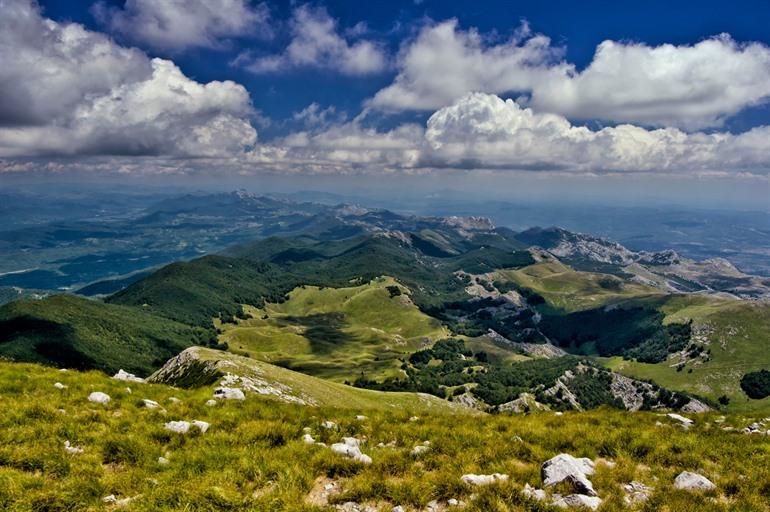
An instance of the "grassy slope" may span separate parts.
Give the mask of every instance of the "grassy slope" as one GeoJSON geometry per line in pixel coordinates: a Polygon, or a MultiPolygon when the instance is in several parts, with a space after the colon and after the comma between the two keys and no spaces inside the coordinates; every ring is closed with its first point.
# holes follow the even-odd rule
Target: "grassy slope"
{"type": "Polygon", "coordinates": [[[357,388],[307,375],[259,361],[229,353],[196,346],[195,350],[200,361],[227,361],[225,371],[238,375],[258,377],[273,386],[289,387],[291,396],[306,398],[306,402],[322,406],[350,408],[356,408],[364,410],[381,409],[393,410],[398,409],[426,412],[458,414],[477,414],[477,411],[468,409],[430,395],[411,393],[388,393],[357,388]]]}
{"type": "MultiPolygon", "coordinates": [[[[623,510],[621,485],[636,479],[656,489],[645,509],[690,512],[766,510],[770,492],[770,446],[763,437],[724,432],[708,416],[698,417],[694,427],[686,431],[654,413],[631,414],[607,410],[582,413],[471,417],[423,414],[414,410],[366,411],[367,421],[355,420],[358,409],[300,407],[258,398],[206,407],[211,389],[181,390],[160,385],[134,384],[132,395],[125,391],[126,384],[95,373],[61,372],[32,365],[0,363],[0,395],[5,413],[0,416],[0,509],[18,511],[105,511],[103,496],[140,497],[121,509],[127,512],[289,510],[303,512],[332,511],[331,507],[312,506],[305,501],[316,481],[325,477],[338,481],[344,492],[335,498],[338,503],[351,500],[380,504],[383,511],[400,504],[408,510],[422,510],[431,499],[459,498],[468,502],[467,512],[547,510],[519,494],[525,483],[540,486],[540,463],[561,452],[594,458],[605,457],[618,463],[614,470],[600,464],[591,479],[604,502],[602,512],[623,510]],[[323,447],[305,445],[301,440],[305,426],[319,442],[338,442],[344,434],[367,440],[361,447],[374,461],[369,467],[351,462],[323,447]],[[682,470],[699,471],[717,484],[717,491],[701,495],[672,490],[673,478],[682,470]],[[212,423],[207,434],[177,435],[163,429],[165,421],[199,419],[212,423]],[[469,473],[509,473],[508,483],[473,489],[459,482],[461,474],[469,473]],[[106,406],[89,403],[85,397],[96,390],[108,393],[113,400],[106,406]],[[141,397],[156,400],[165,406],[166,413],[137,406],[141,397]],[[426,440],[433,442],[430,450],[417,459],[409,455],[412,447],[426,440]],[[62,450],[65,440],[83,448],[83,454],[71,455],[62,450]],[[319,427],[324,419],[338,422],[338,431],[319,427]],[[377,443],[395,441],[396,448],[377,448],[377,443]],[[61,392],[52,386],[58,380],[69,387],[61,392]],[[158,465],[160,455],[169,459],[169,465],[158,465]],[[421,417],[417,422],[406,421],[415,412],[421,417]],[[172,395],[182,400],[179,404],[168,401],[172,395]]],[[[741,428],[754,419],[730,416],[725,423],[741,428]]]]}
{"type": "Polygon", "coordinates": [[[307,286],[293,290],[285,302],[278,304],[268,304],[263,308],[246,308],[253,318],[239,321],[237,325],[223,324],[220,339],[229,343],[231,350],[276,363],[307,373],[337,380],[353,380],[363,371],[370,375],[382,377],[398,374],[400,363],[397,358],[419,349],[426,338],[434,341],[449,335],[438,321],[424,314],[403,295],[391,298],[386,287],[399,285],[391,278],[378,278],[365,285],[343,288],[322,288],[307,286]]]}
{"type": "Polygon", "coordinates": [[[667,314],[665,322],[681,322],[692,318],[695,329],[699,326],[710,326],[709,342],[707,348],[711,348],[711,361],[688,363],[682,371],[676,372],[676,360],[672,359],[656,364],[647,364],[625,361],[616,357],[606,362],[610,368],[635,377],[650,379],[667,388],[689,392],[715,399],[724,394],[730,398],[729,409],[737,411],[770,411],[770,397],[760,400],[749,400],[740,388],[739,381],[744,373],[770,367],[770,304],[697,296],[683,296],[670,299],[661,309],[667,314]]]}
{"type": "Polygon", "coordinates": [[[554,311],[570,312],[599,307],[631,298],[653,295],[662,295],[660,290],[640,284],[625,282],[614,276],[606,274],[576,271],[560,262],[541,262],[516,270],[503,270],[496,272],[501,278],[513,281],[520,286],[530,289],[542,295],[554,311]]]}
{"type": "Polygon", "coordinates": [[[197,329],[154,316],[137,309],[93,301],[70,295],[56,295],[42,300],[25,300],[13,302],[0,307],[0,356],[16,360],[38,362],[60,366],[89,369],[99,369],[111,373],[121,368],[142,375],[147,375],[173,355],[196,342],[197,336],[203,334],[197,329]]]}

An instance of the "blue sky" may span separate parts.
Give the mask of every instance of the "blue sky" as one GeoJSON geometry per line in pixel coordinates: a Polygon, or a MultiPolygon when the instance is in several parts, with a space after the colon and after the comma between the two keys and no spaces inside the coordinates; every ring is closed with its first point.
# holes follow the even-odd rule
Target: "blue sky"
{"type": "Polygon", "coordinates": [[[266,177],[322,175],[396,180],[409,176],[435,176],[437,181],[477,179],[510,183],[518,175],[559,185],[566,178],[601,183],[641,183],[650,190],[667,180],[712,182],[715,197],[722,181],[767,190],[770,161],[770,4],[761,1],[723,2],[504,2],[498,1],[282,2],[243,0],[39,0],[0,0],[0,83],[0,172],[26,175],[266,177]]]}

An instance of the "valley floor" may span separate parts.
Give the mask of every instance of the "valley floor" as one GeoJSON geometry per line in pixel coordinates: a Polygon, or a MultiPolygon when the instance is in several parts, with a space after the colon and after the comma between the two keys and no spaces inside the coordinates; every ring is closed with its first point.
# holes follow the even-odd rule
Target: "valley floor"
{"type": "Polygon", "coordinates": [[[624,485],[636,480],[652,489],[648,500],[635,507],[652,511],[770,511],[770,436],[743,434],[741,429],[762,418],[741,416],[691,415],[695,425],[686,430],[676,420],[655,412],[631,413],[607,409],[559,415],[550,412],[523,416],[467,416],[401,409],[381,410],[298,406],[250,395],[243,401],[219,400],[211,406],[212,387],[184,390],[166,386],[113,380],[99,373],[64,372],[35,365],[0,363],[0,509],[11,511],[91,511],[116,509],[130,511],[325,511],[351,501],[387,512],[400,505],[405,510],[425,510],[433,500],[440,511],[451,498],[463,502],[468,511],[550,510],[545,503],[523,496],[524,484],[542,488],[540,464],[560,453],[589,458],[596,462],[596,471],[590,478],[602,502],[599,511],[626,510],[624,485]],[[716,484],[716,489],[701,494],[673,489],[673,481],[683,471],[699,472],[716,484]],[[334,452],[328,447],[345,437],[355,437],[372,462],[366,465],[334,452]],[[477,488],[461,481],[462,474],[509,474],[507,481],[477,488]],[[205,434],[194,426],[186,435],[167,430],[165,423],[198,420],[211,424],[205,434]],[[89,394],[99,391],[112,397],[106,405],[89,401],[89,394]],[[328,446],[306,443],[305,434],[328,446]],[[143,399],[157,401],[157,408],[147,407],[143,399]],[[415,456],[414,446],[428,446],[415,456]]]}

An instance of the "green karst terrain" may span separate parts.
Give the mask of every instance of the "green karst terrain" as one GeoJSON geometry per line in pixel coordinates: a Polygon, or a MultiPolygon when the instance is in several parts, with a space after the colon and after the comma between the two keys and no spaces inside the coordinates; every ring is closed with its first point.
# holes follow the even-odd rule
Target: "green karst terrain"
{"type": "Polygon", "coordinates": [[[551,487],[542,479],[541,464],[560,453],[591,459],[593,481],[597,510],[768,510],[770,493],[770,398],[770,309],[762,283],[719,265],[680,260],[668,253],[634,253],[603,240],[553,229],[515,233],[480,219],[405,218],[380,210],[353,217],[323,217],[280,237],[269,237],[232,247],[221,253],[164,266],[100,300],[65,294],[17,300],[0,306],[0,430],[0,509],[21,511],[120,510],[397,510],[444,510],[454,505],[470,510],[551,510],[576,490],[564,483],[551,487]],[[716,487],[695,493],[673,487],[682,470],[706,476],[716,487]],[[493,484],[477,486],[463,474],[495,475],[493,484]],[[109,402],[88,401],[95,391],[109,394],[109,402]]]}

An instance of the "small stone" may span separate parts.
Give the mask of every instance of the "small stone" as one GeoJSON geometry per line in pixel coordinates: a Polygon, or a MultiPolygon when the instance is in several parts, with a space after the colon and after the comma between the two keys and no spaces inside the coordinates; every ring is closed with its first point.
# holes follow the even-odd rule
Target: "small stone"
{"type": "Polygon", "coordinates": [[[150,409],[155,409],[160,408],[160,404],[157,402],[153,400],[147,399],[142,399],[142,403],[143,407],[150,409]]]}
{"type": "Polygon", "coordinates": [[[217,401],[213,399],[210,399],[205,402],[206,407],[207,406],[210,407],[215,406],[217,405],[217,401]]]}
{"type": "Polygon", "coordinates": [[[368,419],[367,416],[363,415],[356,415],[355,419],[359,421],[364,421],[368,419]]]}
{"type": "Polygon", "coordinates": [[[168,398],[168,400],[172,403],[176,404],[177,403],[181,403],[181,400],[176,397],[172,397],[174,396],[168,398]]]}
{"type": "Polygon", "coordinates": [[[315,441],[313,437],[309,434],[304,434],[303,437],[303,442],[310,445],[315,444],[315,441]]]}
{"type": "Polygon", "coordinates": [[[171,462],[165,457],[162,456],[158,458],[158,464],[163,465],[167,465],[171,462]]]}
{"type": "Polygon", "coordinates": [[[522,494],[526,497],[540,501],[544,501],[547,497],[545,491],[541,489],[536,489],[531,486],[527,483],[523,489],[522,494]]]}
{"type": "Polygon", "coordinates": [[[429,450],[429,446],[423,445],[420,445],[416,446],[412,449],[411,454],[413,456],[418,456],[423,453],[429,450]]]}
{"type": "Polygon", "coordinates": [[[71,444],[69,440],[67,440],[64,444],[64,448],[67,453],[72,454],[80,454],[84,452],[84,450],[80,447],[75,446],[71,444]]]}
{"type": "Polygon", "coordinates": [[[67,386],[59,382],[56,382],[54,385],[55,388],[61,390],[66,389],[67,387],[67,386]]]}
{"type": "Polygon", "coordinates": [[[337,424],[334,422],[330,421],[326,420],[328,421],[324,421],[321,425],[323,428],[330,429],[335,429],[337,428],[337,424]]]}
{"type": "Polygon", "coordinates": [[[198,420],[193,420],[191,425],[198,427],[201,432],[202,433],[206,433],[210,426],[210,424],[206,422],[198,420]]]}
{"type": "Polygon", "coordinates": [[[461,477],[461,481],[470,485],[480,486],[485,485],[489,485],[494,483],[507,481],[509,477],[507,474],[494,473],[490,475],[486,475],[466,474],[461,477]]]}

